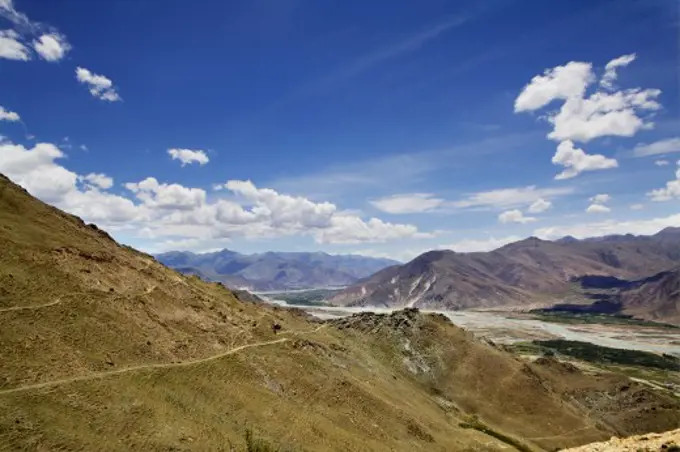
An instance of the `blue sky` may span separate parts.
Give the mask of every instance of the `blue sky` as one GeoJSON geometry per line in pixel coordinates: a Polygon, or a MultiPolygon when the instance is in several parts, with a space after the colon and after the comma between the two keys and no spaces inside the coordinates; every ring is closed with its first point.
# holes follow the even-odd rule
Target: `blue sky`
{"type": "Polygon", "coordinates": [[[226,247],[245,252],[269,250],[322,250],[334,253],[354,252],[408,259],[427,249],[484,250],[530,235],[551,238],[628,232],[651,233],[670,224],[680,226],[680,182],[675,174],[680,153],[678,2],[671,0],[550,1],[526,0],[383,2],[294,0],[206,1],[59,0],[0,0],[0,136],[0,170],[43,200],[105,227],[120,241],[151,252],[179,249],[202,251],[226,247]]]}

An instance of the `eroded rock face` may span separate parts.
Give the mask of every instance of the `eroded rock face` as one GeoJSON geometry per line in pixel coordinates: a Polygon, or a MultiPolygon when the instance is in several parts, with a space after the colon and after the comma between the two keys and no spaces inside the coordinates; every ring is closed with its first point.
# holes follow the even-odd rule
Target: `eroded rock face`
{"type": "Polygon", "coordinates": [[[646,452],[658,451],[661,452],[667,451],[680,450],[680,429],[675,430],[662,433],[653,433],[623,438],[613,438],[608,441],[589,444],[575,448],[565,449],[564,452],[646,452]]]}

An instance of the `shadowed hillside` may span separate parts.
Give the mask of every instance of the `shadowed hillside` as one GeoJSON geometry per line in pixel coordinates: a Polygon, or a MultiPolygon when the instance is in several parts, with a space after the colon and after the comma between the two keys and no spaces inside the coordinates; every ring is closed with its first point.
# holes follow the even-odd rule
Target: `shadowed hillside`
{"type": "Polygon", "coordinates": [[[553,360],[529,364],[490,344],[483,343],[441,317],[408,310],[386,315],[365,314],[323,324],[296,310],[285,310],[250,302],[215,283],[208,283],[166,268],[147,255],[117,244],[104,232],[35,199],[4,177],[0,177],[0,390],[0,450],[212,450],[217,451],[246,450],[246,431],[282,450],[403,451],[500,450],[550,450],[620,435],[671,429],[680,422],[680,407],[675,399],[614,375],[588,375],[553,360]]]}

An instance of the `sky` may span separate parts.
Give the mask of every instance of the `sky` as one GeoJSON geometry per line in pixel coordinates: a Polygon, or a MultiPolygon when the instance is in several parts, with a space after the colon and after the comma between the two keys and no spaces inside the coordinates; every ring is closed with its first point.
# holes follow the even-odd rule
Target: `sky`
{"type": "Polygon", "coordinates": [[[652,234],[667,226],[680,226],[680,14],[677,0],[509,0],[393,2],[314,0],[181,1],[177,0],[0,0],[0,92],[0,171],[40,199],[108,230],[118,241],[152,253],[174,250],[202,252],[225,248],[242,252],[285,251],[318,251],[361,254],[407,260],[427,250],[486,251],[529,236],[551,239],[623,233],[652,234]]]}

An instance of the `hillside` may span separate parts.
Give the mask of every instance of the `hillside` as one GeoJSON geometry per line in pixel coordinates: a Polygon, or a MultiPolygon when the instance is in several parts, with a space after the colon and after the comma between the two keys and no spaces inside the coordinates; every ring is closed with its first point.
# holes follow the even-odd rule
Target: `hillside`
{"type": "Polygon", "coordinates": [[[218,281],[235,288],[248,288],[252,290],[279,290],[350,285],[386,267],[399,264],[393,260],[355,255],[332,255],[321,252],[270,252],[247,255],[225,249],[220,251],[209,253],[197,253],[173,251],[155,256],[160,262],[185,274],[195,274],[212,281],[218,281]]]}
{"type": "Polygon", "coordinates": [[[551,358],[529,364],[451,324],[446,318],[410,310],[385,315],[365,314],[322,324],[298,310],[285,310],[250,302],[215,283],[209,283],[168,269],[146,254],[119,245],[104,232],[33,198],[0,175],[0,361],[0,450],[190,450],[211,451],[246,450],[246,432],[253,431],[255,438],[294,451],[402,451],[507,450],[509,443],[524,450],[551,450],[624,435],[667,430],[680,423],[680,404],[672,397],[613,374],[586,374],[551,358]],[[274,322],[282,327],[277,335],[272,329],[274,322]]]}
{"type": "Polygon", "coordinates": [[[622,279],[638,279],[677,265],[680,246],[680,235],[669,230],[650,237],[619,236],[596,240],[562,239],[554,242],[531,238],[510,244],[491,252],[477,253],[456,253],[452,251],[433,251],[426,253],[403,265],[388,268],[336,295],[330,302],[344,305],[407,306],[454,309],[520,305],[541,302],[557,301],[570,291],[574,279],[584,275],[613,276],[622,279]]]}
{"type": "Polygon", "coordinates": [[[621,291],[620,297],[625,313],[638,317],[680,324],[680,268],[676,267],[668,271],[662,272],[644,280],[630,289],[621,291]]]}

